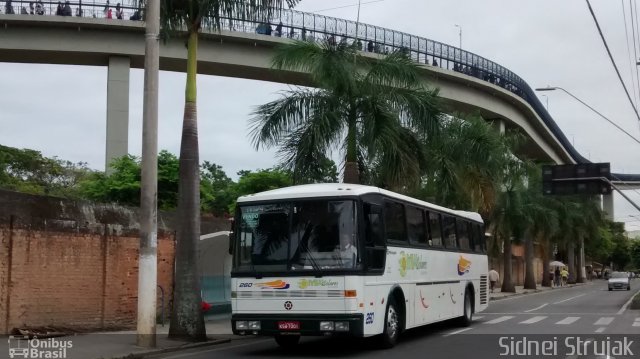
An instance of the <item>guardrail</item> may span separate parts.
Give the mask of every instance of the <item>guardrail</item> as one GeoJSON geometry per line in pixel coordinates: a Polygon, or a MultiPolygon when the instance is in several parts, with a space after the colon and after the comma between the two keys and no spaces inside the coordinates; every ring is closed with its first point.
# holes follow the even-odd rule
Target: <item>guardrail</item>
{"type": "MultiPolygon", "coordinates": [[[[414,61],[431,66],[435,66],[459,72],[494,84],[514,93],[528,103],[539,116],[574,160],[579,163],[589,162],[574,149],[571,143],[562,132],[527,83],[513,72],[498,64],[476,54],[436,41],[394,30],[352,21],[289,9],[274,10],[271,18],[260,21],[250,21],[240,17],[221,19],[221,27],[232,31],[251,32],[272,36],[286,37],[309,41],[348,41],[355,44],[364,52],[383,53],[400,50],[406,52],[414,61]]],[[[76,1],[60,3],[53,1],[38,2],[20,0],[6,2],[3,9],[6,14],[10,3],[14,13],[24,16],[37,16],[39,3],[44,10],[42,15],[56,15],[58,4],[62,4],[63,8],[68,5],[67,15],[98,18],[110,18],[114,21],[129,21],[143,18],[143,11],[137,7],[139,2],[135,0],[122,0],[116,10],[116,4],[103,1],[76,1]],[[123,14],[119,20],[118,13],[123,14]]]]}

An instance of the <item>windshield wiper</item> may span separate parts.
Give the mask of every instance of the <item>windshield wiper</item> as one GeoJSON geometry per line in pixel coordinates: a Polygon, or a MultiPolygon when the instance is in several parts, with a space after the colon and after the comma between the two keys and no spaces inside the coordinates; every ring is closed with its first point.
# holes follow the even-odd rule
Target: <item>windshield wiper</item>
{"type": "Polygon", "coordinates": [[[303,237],[299,241],[299,246],[303,248],[302,249],[306,251],[307,255],[307,257],[311,263],[312,266],[314,270],[318,271],[321,269],[320,268],[316,261],[307,244],[309,238],[311,234],[313,226],[312,225],[310,221],[308,221],[307,224],[303,237]]]}

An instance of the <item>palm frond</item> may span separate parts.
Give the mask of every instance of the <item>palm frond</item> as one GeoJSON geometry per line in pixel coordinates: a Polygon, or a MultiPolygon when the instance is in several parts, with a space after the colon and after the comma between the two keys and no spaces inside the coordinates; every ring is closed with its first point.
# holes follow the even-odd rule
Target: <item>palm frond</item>
{"type": "Polygon", "coordinates": [[[236,21],[270,21],[276,13],[286,5],[291,8],[297,4],[300,0],[161,0],[161,26],[162,36],[166,41],[168,37],[184,31],[190,32],[199,31],[203,28],[209,31],[220,31],[225,24],[232,29],[236,21]]]}
{"type": "Polygon", "coordinates": [[[322,90],[308,89],[299,88],[299,89],[280,93],[282,98],[260,106],[252,113],[253,117],[249,120],[250,136],[256,149],[263,147],[267,148],[278,145],[281,141],[299,128],[304,123],[314,118],[323,118],[327,120],[339,121],[339,105],[334,97],[322,90]]]}

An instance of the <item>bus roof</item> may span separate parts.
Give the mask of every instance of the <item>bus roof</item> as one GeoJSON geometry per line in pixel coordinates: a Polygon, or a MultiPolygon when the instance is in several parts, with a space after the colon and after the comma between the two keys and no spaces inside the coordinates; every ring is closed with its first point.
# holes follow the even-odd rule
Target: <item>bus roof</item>
{"type": "Polygon", "coordinates": [[[323,197],[360,196],[365,194],[376,193],[433,209],[442,212],[462,217],[478,222],[483,222],[482,217],[477,213],[450,209],[403,195],[376,187],[372,186],[338,183],[325,183],[323,184],[311,184],[294,186],[271,190],[249,195],[239,197],[237,203],[244,203],[288,199],[323,197]]]}

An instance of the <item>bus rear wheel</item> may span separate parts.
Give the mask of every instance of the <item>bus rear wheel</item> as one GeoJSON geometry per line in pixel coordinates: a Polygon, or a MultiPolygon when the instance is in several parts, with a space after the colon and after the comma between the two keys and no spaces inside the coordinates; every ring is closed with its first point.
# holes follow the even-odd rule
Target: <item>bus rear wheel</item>
{"type": "Polygon", "coordinates": [[[400,312],[398,311],[398,307],[394,298],[390,296],[387,306],[385,315],[384,328],[383,332],[381,336],[380,344],[382,348],[386,349],[394,347],[397,342],[401,329],[400,312]]]}
{"type": "Polygon", "coordinates": [[[300,340],[300,336],[296,335],[276,335],[274,338],[277,344],[282,348],[286,349],[296,347],[300,340]]]}
{"type": "Polygon", "coordinates": [[[473,306],[471,290],[467,289],[465,293],[463,304],[463,315],[459,318],[459,322],[461,326],[467,327],[471,325],[473,318],[473,306]]]}

